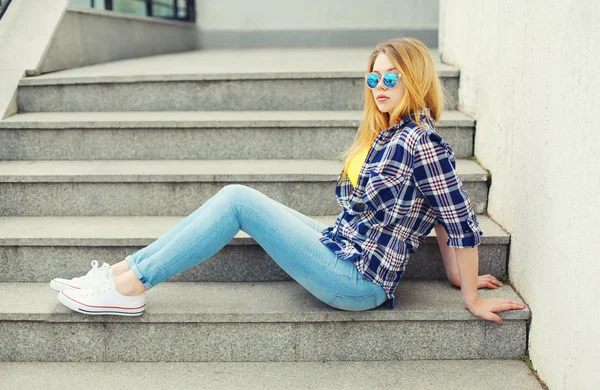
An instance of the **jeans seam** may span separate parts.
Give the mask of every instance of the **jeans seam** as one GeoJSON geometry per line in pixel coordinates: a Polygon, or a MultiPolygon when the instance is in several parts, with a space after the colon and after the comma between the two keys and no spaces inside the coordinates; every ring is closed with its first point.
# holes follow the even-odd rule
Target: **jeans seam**
{"type": "Polygon", "coordinates": [[[329,305],[333,303],[336,299],[342,297],[346,299],[351,300],[357,301],[361,299],[368,298],[370,295],[371,299],[371,308],[374,308],[376,304],[376,293],[377,292],[373,291],[372,292],[359,296],[351,296],[338,293],[336,293],[332,299],[327,303],[329,305]]]}
{"type": "MultiPolygon", "coordinates": [[[[162,267],[156,269],[151,275],[151,277],[154,277],[159,270],[162,271],[173,261],[173,259],[177,257],[177,255],[183,252],[177,252],[168,262],[162,265],[162,267]]],[[[215,223],[211,224],[208,230],[212,229],[213,227],[218,225],[219,220],[218,219],[215,223]]],[[[199,240],[195,240],[193,246],[189,249],[193,249],[198,244],[199,240]]]]}

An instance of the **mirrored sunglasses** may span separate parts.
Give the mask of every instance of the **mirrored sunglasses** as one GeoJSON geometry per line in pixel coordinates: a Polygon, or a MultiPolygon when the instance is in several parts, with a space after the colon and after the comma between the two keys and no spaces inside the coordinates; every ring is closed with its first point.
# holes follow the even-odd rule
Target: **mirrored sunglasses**
{"type": "MultiPolygon", "coordinates": [[[[383,77],[383,83],[387,88],[391,88],[395,86],[401,76],[395,73],[387,72],[383,77]]],[[[381,76],[378,74],[373,72],[368,74],[365,79],[367,86],[372,89],[376,88],[379,82],[381,76]]]]}

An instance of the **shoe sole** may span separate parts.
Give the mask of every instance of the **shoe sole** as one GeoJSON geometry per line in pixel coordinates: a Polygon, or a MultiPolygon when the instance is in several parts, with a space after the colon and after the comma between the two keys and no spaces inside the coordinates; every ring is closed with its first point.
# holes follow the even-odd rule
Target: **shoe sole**
{"type": "Polygon", "coordinates": [[[58,295],[58,300],[64,305],[70,309],[83,314],[94,315],[110,315],[133,316],[138,316],[143,314],[145,310],[145,304],[142,306],[134,308],[129,308],[114,306],[92,306],[83,304],[72,299],[67,296],[61,291],[58,295]]]}

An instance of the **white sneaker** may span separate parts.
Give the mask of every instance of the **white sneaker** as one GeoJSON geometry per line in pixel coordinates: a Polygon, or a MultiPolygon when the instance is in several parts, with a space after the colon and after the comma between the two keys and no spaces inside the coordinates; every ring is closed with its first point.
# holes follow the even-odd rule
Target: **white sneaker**
{"type": "Polygon", "coordinates": [[[94,260],[91,262],[92,268],[86,275],[68,280],[69,279],[55,278],[50,283],[50,287],[56,291],[60,291],[64,289],[79,289],[87,287],[91,287],[107,279],[107,272],[110,266],[108,263],[104,262],[102,266],[98,268],[98,261],[94,260]]]}
{"type": "Polygon", "coordinates": [[[62,290],[58,295],[58,300],[67,307],[75,311],[86,314],[95,315],[112,315],[135,316],[143,314],[145,307],[145,293],[135,296],[127,296],[123,295],[116,290],[112,270],[108,269],[108,279],[95,286],[79,289],[62,290]]]}

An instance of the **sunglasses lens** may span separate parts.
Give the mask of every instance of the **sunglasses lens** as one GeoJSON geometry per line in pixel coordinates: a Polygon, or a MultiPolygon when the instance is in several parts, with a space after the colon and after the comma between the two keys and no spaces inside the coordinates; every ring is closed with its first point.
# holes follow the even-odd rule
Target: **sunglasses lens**
{"type": "Polygon", "coordinates": [[[391,88],[395,86],[398,80],[398,76],[394,73],[386,73],[383,78],[383,82],[386,87],[391,88]]]}
{"type": "Polygon", "coordinates": [[[379,75],[375,73],[369,73],[366,78],[366,82],[369,88],[372,88],[370,89],[376,88],[379,82],[379,75]]]}

